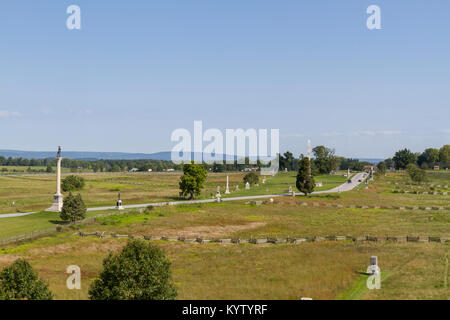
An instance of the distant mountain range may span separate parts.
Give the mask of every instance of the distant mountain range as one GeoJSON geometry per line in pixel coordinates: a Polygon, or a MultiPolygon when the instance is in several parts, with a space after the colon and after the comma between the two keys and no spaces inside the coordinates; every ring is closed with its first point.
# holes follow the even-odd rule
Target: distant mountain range
{"type": "MultiPolygon", "coordinates": [[[[68,151],[62,151],[62,158],[85,160],[97,160],[101,159],[116,160],[137,160],[142,159],[165,160],[170,160],[171,152],[162,152],[149,154],[141,153],[133,153],[111,152],[90,152],[68,151]]],[[[32,159],[37,159],[56,158],[56,151],[30,151],[8,150],[0,150],[0,156],[6,157],[32,159]]]]}
{"type": "Polygon", "coordinates": [[[363,162],[369,162],[373,164],[378,164],[378,163],[383,161],[386,159],[374,158],[356,158],[360,161],[363,162]]]}
{"type": "MultiPolygon", "coordinates": [[[[106,160],[138,160],[142,159],[163,160],[171,161],[171,153],[170,151],[147,154],[145,153],[134,153],[112,152],[97,152],[63,151],[62,154],[63,158],[83,160],[97,160],[101,159],[106,160]]],[[[0,150],[0,156],[6,157],[30,159],[43,159],[56,157],[56,151],[31,151],[9,150],[0,150]]],[[[377,163],[385,159],[377,159],[359,158],[360,161],[366,161],[372,163],[377,163]]]]}

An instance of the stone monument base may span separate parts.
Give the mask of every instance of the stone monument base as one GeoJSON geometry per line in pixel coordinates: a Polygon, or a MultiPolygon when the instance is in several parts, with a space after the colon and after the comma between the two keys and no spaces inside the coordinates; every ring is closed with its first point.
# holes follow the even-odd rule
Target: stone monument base
{"type": "Polygon", "coordinates": [[[119,210],[124,210],[124,206],[123,208],[122,202],[121,200],[117,200],[116,205],[116,209],[119,210]]]}
{"type": "Polygon", "coordinates": [[[55,194],[54,197],[54,201],[51,207],[47,209],[46,210],[46,211],[55,212],[61,212],[63,205],[63,195],[61,194],[55,194]]]}

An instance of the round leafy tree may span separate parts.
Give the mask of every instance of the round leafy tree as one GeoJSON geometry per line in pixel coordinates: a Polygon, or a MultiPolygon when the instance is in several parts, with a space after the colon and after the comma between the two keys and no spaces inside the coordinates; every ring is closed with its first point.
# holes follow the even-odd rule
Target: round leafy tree
{"type": "Polygon", "coordinates": [[[259,181],[259,177],[256,173],[252,172],[250,172],[245,175],[243,179],[244,183],[255,184],[257,184],[259,181]]]}
{"type": "Polygon", "coordinates": [[[184,175],[180,177],[179,188],[180,186],[180,196],[185,197],[189,196],[189,199],[193,199],[194,197],[199,195],[203,187],[207,177],[207,170],[203,166],[199,164],[192,163],[190,164],[185,164],[183,167],[183,171],[184,175]]]}
{"type": "Polygon", "coordinates": [[[407,165],[413,163],[411,164],[416,164],[417,159],[416,155],[408,149],[404,149],[395,153],[393,159],[396,169],[406,169],[407,165]]]}
{"type": "Polygon", "coordinates": [[[310,194],[313,192],[315,186],[315,182],[311,174],[311,168],[309,159],[306,157],[302,157],[302,158],[299,163],[299,168],[296,180],[296,186],[300,192],[304,193],[305,195],[310,194]]]}
{"type": "Polygon", "coordinates": [[[39,279],[37,274],[26,260],[20,259],[15,261],[12,265],[3,269],[0,273],[0,300],[52,300],[53,296],[48,288],[46,283],[39,279]]]}
{"type": "Polygon", "coordinates": [[[80,194],[74,196],[70,193],[65,199],[64,197],[62,210],[60,214],[60,218],[64,221],[68,221],[72,222],[82,220],[85,218],[86,212],[86,207],[84,202],[80,194]]]}
{"type": "Polygon", "coordinates": [[[64,192],[77,191],[81,190],[84,188],[85,184],[85,180],[83,177],[72,175],[65,177],[61,183],[61,187],[64,192]]]}
{"type": "Polygon", "coordinates": [[[91,285],[89,291],[89,296],[91,300],[171,300],[176,297],[177,292],[171,281],[170,268],[170,262],[166,259],[163,251],[157,247],[149,244],[142,240],[135,240],[130,242],[117,254],[110,254],[103,262],[103,270],[98,277],[91,285]]]}

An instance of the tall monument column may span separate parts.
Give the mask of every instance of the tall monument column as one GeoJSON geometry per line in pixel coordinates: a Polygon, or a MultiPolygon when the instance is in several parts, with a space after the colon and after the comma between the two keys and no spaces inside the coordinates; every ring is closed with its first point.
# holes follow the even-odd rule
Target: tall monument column
{"type": "Polygon", "coordinates": [[[308,139],[307,144],[307,155],[310,162],[311,160],[311,141],[312,140],[308,139]]]}
{"type": "Polygon", "coordinates": [[[230,194],[229,187],[229,178],[227,174],[226,187],[225,195],[226,194],[230,194]]]}
{"type": "Polygon", "coordinates": [[[307,152],[307,156],[309,161],[309,176],[312,176],[311,169],[311,141],[312,140],[308,139],[307,144],[307,148],[308,148],[307,152]]]}
{"type": "Polygon", "coordinates": [[[56,180],[56,192],[54,195],[54,200],[52,206],[45,211],[60,212],[61,212],[63,204],[63,196],[61,193],[61,163],[62,159],[61,154],[61,149],[62,148],[58,147],[58,151],[56,159],[57,159],[56,180]]]}

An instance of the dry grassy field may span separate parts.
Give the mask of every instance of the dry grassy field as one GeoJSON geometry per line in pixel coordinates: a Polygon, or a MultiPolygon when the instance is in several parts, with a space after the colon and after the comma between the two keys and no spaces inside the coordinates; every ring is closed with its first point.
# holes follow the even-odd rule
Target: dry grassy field
{"type": "MultiPolygon", "coordinates": [[[[351,205],[448,206],[450,195],[397,194],[393,192],[395,186],[391,182],[408,182],[407,177],[401,173],[390,173],[372,183],[369,188],[338,194],[291,198],[276,198],[274,202],[257,205],[243,201],[159,207],[147,210],[126,210],[115,215],[98,219],[93,223],[70,227],[52,236],[0,248],[0,269],[20,257],[25,257],[49,284],[57,299],[87,299],[88,286],[101,270],[103,258],[111,251],[118,251],[128,240],[111,238],[79,237],[75,231],[194,238],[306,237],[331,235],[416,236],[433,236],[450,237],[450,210],[428,210],[362,209],[302,206],[302,202],[330,203],[351,205]],[[74,264],[80,266],[82,273],[82,289],[71,291],[66,288],[66,267],[74,264]]],[[[315,299],[449,299],[448,274],[448,258],[450,251],[450,243],[353,242],[349,240],[312,242],[297,244],[243,244],[191,243],[156,241],[152,243],[163,248],[172,263],[172,274],[181,299],[299,299],[306,296],[315,299]],[[380,290],[368,290],[365,285],[367,276],[363,275],[373,254],[378,256],[382,275],[382,285],[380,290]]],[[[88,190],[82,194],[92,203],[100,204],[98,197],[100,188],[113,202],[116,191],[108,191],[107,186],[111,189],[123,185],[121,192],[137,200],[150,194],[161,201],[176,196],[177,174],[155,174],[150,178],[139,175],[111,177],[92,176],[88,181],[88,190]],[[149,184],[144,186],[118,183],[118,181],[149,184]],[[103,186],[95,189],[96,184],[103,186]],[[132,195],[131,190],[138,190],[132,195]]],[[[0,220],[0,230],[3,235],[14,226],[16,231],[33,221],[35,229],[40,224],[59,221],[57,214],[39,213],[25,217],[0,220]]],[[[269,180],[264,188],[283,191],[295,180],[295,175],[287,173],[269,180]]],[[[450,183],[450,173],[429,173],[429,182],[450,183]]],[[[207,189],[215,191],[217,184],[224,183],[224,173],[209,176],[207,189]]],[[[241,175],[230,174],[231,185],[240,182],[241,175]]]]}

